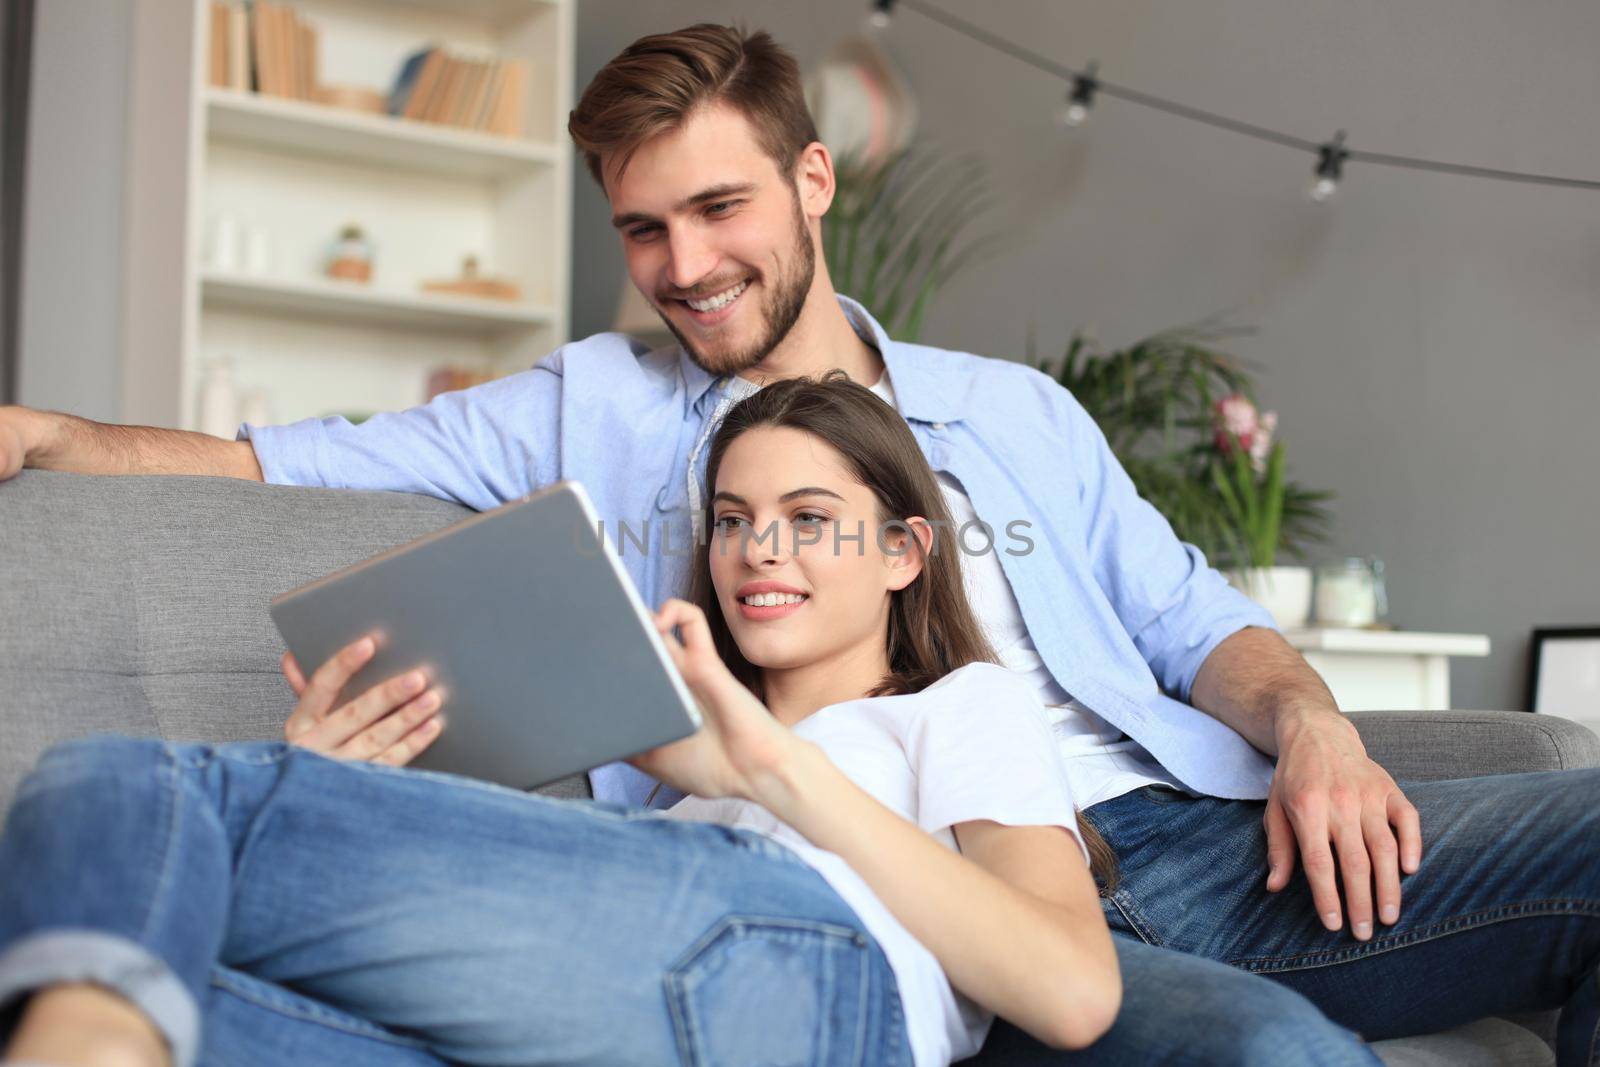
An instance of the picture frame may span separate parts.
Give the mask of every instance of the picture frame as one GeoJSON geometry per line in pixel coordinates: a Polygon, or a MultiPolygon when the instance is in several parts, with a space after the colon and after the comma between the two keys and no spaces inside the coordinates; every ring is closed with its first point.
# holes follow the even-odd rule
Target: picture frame
{"type": "Polygon", "coordinates": [[[1530,646],[1526,698],[1526,706],[1529,712],[1553,715],[1579,721],[1600,721],[1600,625],[1589,626],[1538,628],[1533,631],[1530,646]]]}
{"type": "Polygon", "coordinates": [[[16,403],[18,396],[20,280],[21,271],[23,200],[35,0],[0,0],[0,404],[16,403]]]}

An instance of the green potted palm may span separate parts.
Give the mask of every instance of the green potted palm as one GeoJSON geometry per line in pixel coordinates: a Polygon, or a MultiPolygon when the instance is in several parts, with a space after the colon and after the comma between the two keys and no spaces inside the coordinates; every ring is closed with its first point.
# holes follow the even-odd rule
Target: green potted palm
{"type": "Polygon", "coordinates": [[[947,157],[928,145],[914,145],[877,163],[845,154],[835,160],[835,199],[822,221],[822,240],[834,289],[861,302],[896,340],[912,342],[919,340],[925,317],[941,287],[999,245],[997,234],[972,235],[972,226],[994,206],[986,165],[975,155],[947,157]]]}
{"type": "Polygon", "coordinates": [[[1249,365],[1218,347],[1218,343],[1244,332],[1200,326],[1163,331],[1116,351],[1102,351],[1081,333],[1074,335],[1063,358],[1037,361],[1029,344],[1029,361],[1062,383],[1094,417],[1141,495],[1166,516],[1178,537],[1196,546],[1240,589],[1267,608],[1284,629],[1304,625],[1310,612],[1311,572],[1308,566],[1283,565],[1284,556],[1304,562],[1309,548],[1327,537],[1329,492],[1309,489],[1287,479],[1284,444],[1276,439],[1277,415],[1259,412],[1249,365]]]}

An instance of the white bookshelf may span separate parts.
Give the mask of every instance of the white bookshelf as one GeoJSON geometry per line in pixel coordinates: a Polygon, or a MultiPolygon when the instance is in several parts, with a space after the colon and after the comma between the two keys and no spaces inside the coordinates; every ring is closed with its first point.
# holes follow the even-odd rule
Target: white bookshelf
{"type": "Polygon", "coordinates": [[[133,99],[130,105],[130,172],[123,394],[126,421],[195,428],[203,371],[211,359],[229,358],[239,391],[264,390],[275,423],[331,413],[389,410],[422,402],[429,373],[446,363],[500,374],[520,371],[566,340],[570,282],[571,148],[564,129],[571,102],[574,0],[299,0],[294,9],[319,32],[321,82],[388,90],[406,55],[436,44],[459,56],[526,60],[531,70],[525,138],[508,137],[208,86],[208,0],[173,4],[145,4],[137,23],[133,99]],[[376,246],[374,277],[366,284],[331,280],[321,270],[329,243],[349,223],[360,225],[376,246]],[[520,302],[424,293],[422,281],[455,277],[466,255],[476,255],[483,273],[510,279],[523,289],[520,302]],[[220,266],[208,257],[208,233],[222,216],[267,235],[267,263],[251,267],[241,239],[236,261],[220,266]]]}
{"type": "Polygon", "coordinates": [[[333,108],[317,104],[212,87],[205,90],[208,134],[214,140],[255,145],[282,152],[399,168],[403,170],[496,179],[519,176],[537,167],[559,165],[562,157],[560,145],[526,139],[512,139],[479,132],[333,108]]]}
{"type": "Polygon", "coordinates": [[[558,318],[555,309],[521,302],[513,303],[429,293],[384,292],[367,285],[332,280],[267,278],[205,270],[202,276],[202,302],[209,308],[353,323],[363,322],[476,337],[503,336],[525,330],[548,327],[558,318]]]}

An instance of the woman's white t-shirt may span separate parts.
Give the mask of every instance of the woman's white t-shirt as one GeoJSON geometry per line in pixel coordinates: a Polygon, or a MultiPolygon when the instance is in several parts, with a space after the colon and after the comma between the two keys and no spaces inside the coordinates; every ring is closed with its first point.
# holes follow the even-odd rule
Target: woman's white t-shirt
{"type": "MultiPolygon", "coordinates": [[[[954,851],[959,851],[952,825],[979,818],[1009,825],[1055,825],[1077,835],[1074,800],[1035,691],[1027,681],[1000,665],[973,662],[917,693],[855,700],[824,707],[792,727],[797,735],[818,745],[853,783],[954,851]]],[[[706,799],[690,796],[661,814],[666,817],[753,829],[787,846],[821,874],[858,915],[885,952],[899,986],[916,1067],[935,1067],[978,1053],[994,1016],[953,990],[936,958],[899,923],[865,882],[837,855],[820,849],[758,804],[737,799],[706,799]]]]}

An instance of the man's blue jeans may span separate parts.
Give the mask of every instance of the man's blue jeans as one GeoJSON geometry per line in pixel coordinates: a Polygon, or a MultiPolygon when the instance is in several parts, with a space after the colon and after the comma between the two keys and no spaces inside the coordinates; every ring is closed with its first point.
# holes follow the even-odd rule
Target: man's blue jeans
{"type": "Polygon", "coordinates": [[[55,747],[20,787],[0,845],[0,1001],[53,981],[94,980],[117,989],[159,1021],[183,1062],[249,1067],[298,1063],[439,1067],[442,1060],[479,1064],[598,1063],[742,1065],[759,1062],[909,1066],[911,1057],[895,978],[881,949],[845,902],[792,852],[749,831],[660,819],[640,809],[530,795],[460,778],[332,760],[278,743],[206,746],[98,737],[55,747]]]}
{"type": "Polygon", "coordinates": [[[1600,1065],[1600,769],[1401,784],[1420,814],[1424,859],[1417,874],[1402,877],[1402,917],[1392,928],[1377,924],[1368,942],[1322,928],[1302,873],[1281,894],[1266,893],[1264,803],[1197,798],[1153,786],[1092,807],[1085,814],[1118,854],[1122,883],[1103,903],[1119,945],[1125,993],[1120,1020],[1103,1040],[1082,1054],[1052,1051],[999,1021],[976,1065],[1172,1063],[1199,1064],[1376,1063],[1376,1058],[1343,1027],[1370,1040],[1431,1032],[1495,1014],[1562,1009],[1557,1046],[1560,1067],[1600,1065]]]}

